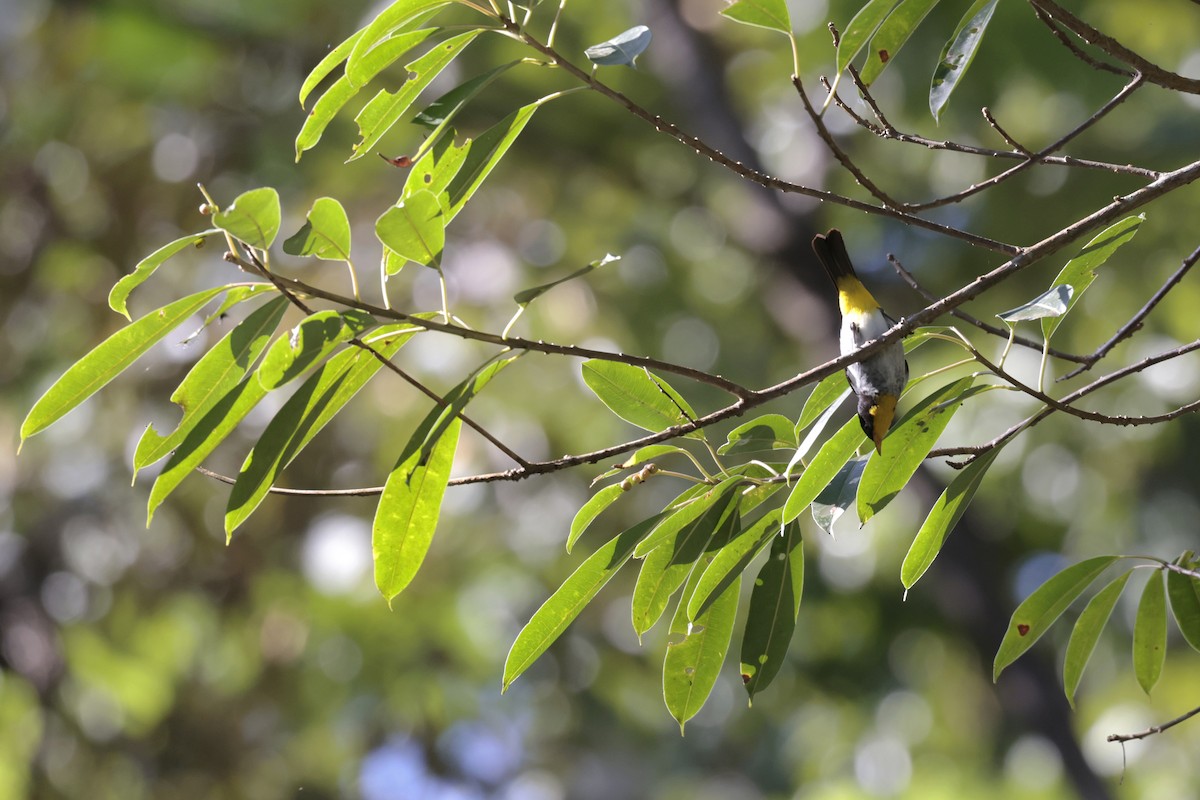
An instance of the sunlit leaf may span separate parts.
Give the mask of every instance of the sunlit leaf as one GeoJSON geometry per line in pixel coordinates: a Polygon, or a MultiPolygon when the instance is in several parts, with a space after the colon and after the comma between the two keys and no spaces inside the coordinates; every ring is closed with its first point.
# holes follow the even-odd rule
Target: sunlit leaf
{"type": "Polygon", "coordinates": [[[783,535],[775,536],[768,559],[758,573],[751,596],[740,654],[742,681],[751,700],[771,683],[781,668],[794,633],[803,591],[804,567],[803,537],[799,523],[793,522],[784,527],[783,535]]]}
{"type": "Polygon", "coordinates": [[[712,600],[717,596],[739,575],[748,567],[751,562],[771,541],[773,537],[779,536],[783,528],[781,523],[782,509],[777,508],[770,511],[751,525],[745,526],[723,545],[704,569],[688,601],[688,618],[693,620],[705,611],[712,600]]]}
{"type": "Polygon", "coordinates": [[[820,449],[806,468],[793,488],[784,506],[783,522],[790,522],[800,515],[835,477],[846,463],[866,440],[857,418],[852,418],[845,423],[820,449]]]}
{"type": "MultiPolygon", "coordinates": [[[[800,464],[817,441],[845,398],[851,394],[851,389],[847,385],[834,401],[830,403],[816,420],[800,442],[785,468],[784,475],[790,479],[797,464],[800,464]]],[[[797,435],[802,428],[797,424],[796,429],[797,435]]]]}
{"type": "Polygon", "coordinates": [[[388,209],[378,219],[375,227],[377,236],[386,247],[404,259],[435,268],[439,268],[445,244],[445,217],[437,197],[432,191],[422,190],[403,198],[398,205],[388,209]]]}
{"type": "Polygon", "coordinates": [[[932,79],[929,97],[930,109],[936,122],[942,110],[973,60],[999,0],[975,0],[963,17],[954,34],[944,47],[932,79]]]}
{"type": "Polygon", "coordinates": [[[680,529],[690,524],[724,498],[728,494],[735,491],[745,483],[741,476],[733,476],[714,486],[699,484],[686,492],[664,511],[664,517],[639,545],[634,555],[638,558],[642,558],[669,539],[675,536],[680,529]]]}
{"type": "Polygon", "coordinates": [[[520,632],[509,651],[504,668],[502,688],[506,690],[564,631],[601,589],[631,557],[636,546],[650,531],[659,520],[661,515],[655,515],[635,525],[614,538],[595,552],[546,600],[520,632]]]}
{"type": "Polygon", "coordinates": [[[274,188],[266,187],[248,191],[238,196],[230,206],[220,211],[213,216],[214,225],[250,247],[262,250],[268,249],[277,236],[281,220],[281,210],[278,192],[274,188]]]}
{"type": "Polygon", "coordinates": [[[118,280],[110,292],[108,300],[110,308],[130,319],[127,307],[127,298],[132,291],[146,280],[168,259],[185,249],[202,247],[206,238],[220,231],[214,228],[202,232],[182,237],[162,247],[143,259],[134,267],[134,271],[118,280]]]}
{"type": "MultiPolygon", "coordinates": [[[[1073,287],[1065,313],[1074,307],[1085,290],[1089,287],[1096,277],[1095,270],[1101,266],[1122,246],[1130,241],[1136,234],[1145,218],[1143,214],[1126,218],[1110,226],[1088,242],[1076,257],[1070,260],[1055,278],[1053,286],[1061,286],[1065,285],[1073,287]]],[[[1047,339],[1054,333],[1062,319],[1049,318],[1042,321],[1043,334],[1047,339]]]]}
{"type": "Polygon", "coordinates": [[[1167,642],[1166,598],[1162,570],[1156,570],[1150,577],[1145,586],[1138,607],[1133,634],[1133,665],[1136,678],[1144,693],[1149,694],[1158,681],[1165,661],[1167,642]]]}
{"type": "Polygon", "coordinates": [[[340,65],[345,61],[365,30],[359,30],[336,47],[329,51],[316,66],[312,69],[303,82],[299,92],[299,102],[303,109],[307,98],[316,87],[340,65]]]}
{"type": "Polygon", "coordinates": [[[795,427],[795,435],[797,439],[803,431],[843,397],[849,388],[848,380],[844,371],[839,371],[820,381],[806,400],[800,416],[795,427]]]}
{"type": "Polygon", "coordinates": [[[230,288],[223,286],[205,290],[181,299],[148,314],[117,331],[71,366],[36,402],[22,423],[20,435],[21,441],[42,431],[73,409],[112,380],[158,342],[216,296],[230,288]]]}
{"type": "Polygon", "coordinates": [[[1011,325],[1017,322],[1058,317],[1067,312],[1075,288],[1070,285],[1057,285],[1027,302],[1013,309],[997,314],[1000,319],[1011,325]]]}
{"type": "Polygon", "coordinates": [[[585,51],[585,56],[597,66],[611,66],[622,65],[636,67],[635,60],[650,44],[652,37],[650,29],[642,24],[629,29],[606,41],[589,47],[585,51]]]}
{"type": "Polygon", "coordinates": [[[464,159],[447,186],[449,209],[446,215],[447,224],[452,220],[472,197],[518,137],[537,110],[548,98],[520,107],[471,142],[464,159]]]}
{"type": "Polygon", "coordinates": [[[857,495],[859,484],[868,459],[863,457],[850,459],[812,502],[812,515],[815,522],[830,536],[834,535],[833,526],[836,521],[854,502],[857,495]]]}
{"type": "Polygon", "coordinates": [[[1132,572],[1131,570],[1120,575],[1092,598],[1076,622],[1067,647],[1064,664],[1064,691],[1069,702],[1074,708],[1074,697],[1083,673],[1099,639],[1100,634],[1110,618],[1112,611],[1132,572]]]}
{"type": "MultiPolygon", "coordinates": [[[[230,535],[248,518],[266,496],[279,474],[362,388],[382,367],[382,362],[367,350],[355,347],[346,349],[329,359],[292,394],[267,425],[242,464],[229,497],[225,517],[225,531],[230,535]]],[[[384,358],[393,356],[418,330],[409,325],[397,324],[378,328],[363,340],[384,358]]]]}
{"type": "Polygon", "coordinates": [[[306,218],[306,222],[297,233],[285,241],[283,245],[284,252],[295,256],[313,256],[325,260],[350,261],[351,232],[349,218],[340,202],[331,197],[321,197],[315,201],[306,218]]]}
{"type": "Polygon", "coordinates": [[[243,379],[265,348],[289,305],[288,298],[277,296],[250,314],[207,352],[189,371],[170,399],[183,409],[183,415],[173,432],[165,436],[159,434],[152,425],[147,427],[137,445],[133,462],[136,471],[163,458],[177,446],[200,419],[243,379]]]}
{"type": "Polygon", "coordinates": [[[791,31],[790,17],[785,0],[737,0],[720,11],[721,15],[743,24],[773,30],[790,35],[791,31]]]}
{"type": "Polygon", "coordinates": [[[695,420],[697,416],[683,398],[661,379],[643,368],[617,362],[594,359],[582,363],[583,381],[612,412],[622,419],[644,429],[656,432],[695,420]]]}
{"type": "Polygon", "coordinates": [[[664,662],[663,680],[664,698],[669,711],[680,724],[681,734],[687,721],[698,713],[710,694],[726,657],[736,616],[741,581],[740,576],[711,605],[707,611],[693,622],[688,622],[685,615],[677,614],[672,623],[671,634],[685,637],[680,641],[668,644],[664,662]]]}
{"type": "Polygon", "coordinates": [[[859,519],[864,524],[887,505],[906,485],[941,435],[951,418],[960,406],[972,393],[973,377],[966,377],[945,385],[928,395],[912,408],[888,434],[881,453],[876,453],[867,465],[859,489],[857,507],[859,519]]]}
{"type": "Polygon", "coordinates": [[[582,506],[573,519],[566,545],[566,549],[569,554],[575,543],[600,513],[618,499],[624,492],[622,485],[617,483],[605,487],[595,494],[582,506]]]}
{"type": "Polygon", "coordinates": [[[275,389],[300,376],[310,368],[324,360],[338,347],[376,324],[375,318],[365,312],[352,309],[341,312],[330,310],[314,313],[297,324],[288,334],[277,339],[270,347],[257,371],[258,379],[266,389],[275,389]]]}
{"type": "Polygon", "coordinates": [[[894,10],[890,13],[871,39],[866,58],[860,73],[861,80],[869,86],[898,53],[912,34],[939,0],[901,0],[894,10]]]}
{"type": "Polygon", "coordinates": [[[448,189],[450,184],[464,164],[471,147],[470,139],[460,146],[455,143],[452,129],[422,155],[410,169],[401,197],[409,197],[421,191],[432,191],[439,200],[448,225],[450,218],[451,204],[448,189]]]}
{"type": "Polygon", "coordinates": [[[415,115],[412,122],[434,131],[444,129],[453,118],[475,97],[494,80],[509,69],[522,62],[512,61],[495,67],[460,84],[444,94],[415,115]]]}
{"type": "MultiPolygon", "coordinates": [[[[1195,649],[1200,651],[1200,580],[1174,571],[1167,571],[1167,587],[1173,614],[1177,624],[1186,641],[1195,649]]],[[[1195,569],[1196,565],[1191,561],[1192,555],[1190,551],[1181,555],[1174,563],[1185,568],[1195,569]]]]}
{"type": "Polygon", "coordinates": [[[1002,448],[997,447],[982,454],[960,471],[956,475],[934,504],[908,550],[901,568],[901,581],[906,590],[911,588],[923,575],[931,565],[973,498],[986,472],[1002,448]]]}
{"type": "Polygon", "coordinates": [[[368,56],[383,43],[406,33],[422,24],[443,7],[450,4],[452,0],[396,0],[385,8],[360,32],[348,56],[345,70],[347,77],[360,86],[368,82],[371,76],[371,60],[368,56]]]}
{"type": "Polygon", "coordinates": [[[1070,566],[1053,576],[1027,597],[1014,612],[995,658],[993,668],[993,681],[997,680],[1002,671],[1024,653],[1041,637],[1066,609],[1109,566],[1117,560],[1117,556],[1098,556],[1070,566]]]}
{"type": "Polygon", "coordinates": [[[788,449],[796,447],[797,443],[793,422],[785,416],[778,414],[766,414],[743,423],[730,432],[727,437],[727,442],[719,448],[718,453],[722,455],[733,453],[758,452],[779,449],[788,449]]]}
{"type": "Polygon", "coordinates": [[[842,32],[837,48],[836,69],[839,74],[850,64],[896,5],[899,0],[869,0],[855,15],[842,32]]]}

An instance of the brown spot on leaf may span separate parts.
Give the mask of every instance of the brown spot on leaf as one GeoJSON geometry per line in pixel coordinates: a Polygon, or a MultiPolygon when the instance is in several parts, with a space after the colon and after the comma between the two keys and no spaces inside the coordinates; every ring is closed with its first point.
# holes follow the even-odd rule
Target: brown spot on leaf
{"type": "Polygon", "coordinates": [[[882,63],[887,63],[890,58],[889,52],[885,49],[879,49],[878,54],[879,58],[882,63]]]}
{"type": "Polygon", "coordinates": [[[1028,634],[1031,627],[1027,624],[1022,623],[1017,625],[1017,629],[1020,636],[1024,636],[1028,634]]]}

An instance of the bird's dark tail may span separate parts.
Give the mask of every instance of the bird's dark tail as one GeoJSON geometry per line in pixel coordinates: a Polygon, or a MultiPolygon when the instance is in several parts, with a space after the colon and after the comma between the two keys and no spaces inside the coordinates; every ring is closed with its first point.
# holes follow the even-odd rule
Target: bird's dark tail
{"type": "Polygon", "coordinates": [[[841,232],[837,229],[831,229],[825,234],[819,234],[815,236],[812,242],[813,249],[826,272],[835,286],[839,286],[839,279],[845,277],[857,278],[855,271],[846,249],[841,232]]]}

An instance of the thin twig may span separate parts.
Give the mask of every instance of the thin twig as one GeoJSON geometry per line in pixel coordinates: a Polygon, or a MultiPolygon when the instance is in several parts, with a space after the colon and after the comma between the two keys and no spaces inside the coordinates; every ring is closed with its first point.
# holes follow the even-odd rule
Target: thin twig
{"type": "Polygon", "coordinates": [[[1141,732],[1130,734],[1112,734],[1107,737],[1107,742],[1118,742],[1122,743],[1130,741],[1143,739],[1163,732],[1195,716],[1200,713],[1200,707],[1197,707],[1167,722],[1153,726],[1141,732]]]}
{"type": "Polygon", "coordinates": [[[1099,71],[1105,71],[1131,78],[1132,72],[1094,58],[1072,41],[1053,19],[1045,11],[1031,3],[1034,12],[1037,17],[1051,32],[1060,43],[1086,64],[1099,71]]]}

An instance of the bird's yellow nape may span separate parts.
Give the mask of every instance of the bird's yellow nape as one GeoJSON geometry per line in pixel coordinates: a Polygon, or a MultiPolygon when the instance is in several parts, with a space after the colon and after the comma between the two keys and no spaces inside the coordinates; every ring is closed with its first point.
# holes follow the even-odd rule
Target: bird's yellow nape
{"type": "Polygon", "coordinates": [[[846,316],[860,315],[880,308],[879,304],[862,283],[852,276],[842,276],[837,279],[838,296],[841,315],[846,316]]]}
{"type": "Polygon", "coordinates": [[[883,394],[878,396],[875,405],[871,407],[870,412],[873,418],[872,437],[877,452],[881,454],[881,444],[883,439],[889,431],[894,420],[895,412],[898,399],[895,395],[883,394]]]}

